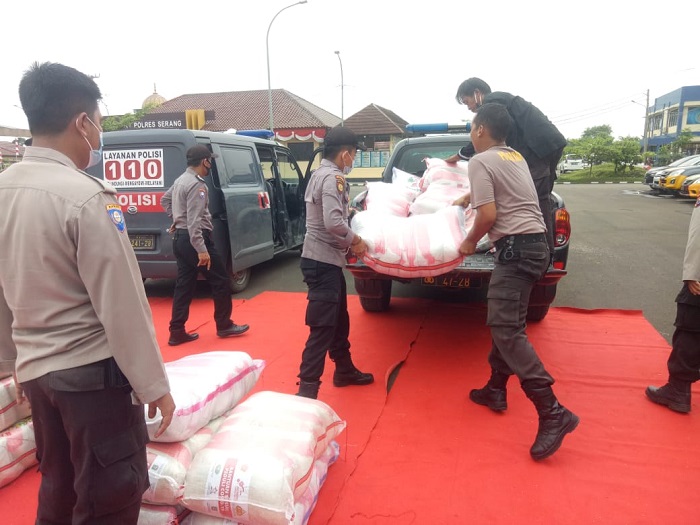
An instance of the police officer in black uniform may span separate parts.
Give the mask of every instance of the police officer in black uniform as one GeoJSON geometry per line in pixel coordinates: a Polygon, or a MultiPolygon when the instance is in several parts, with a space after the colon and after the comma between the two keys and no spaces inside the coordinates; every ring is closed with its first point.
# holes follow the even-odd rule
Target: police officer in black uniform
{"type": "Polygon", "coordinates": [[[230,284],[223,258],[214,245],[211,236],[213,228],[211,216],[208,206],[209,200],[207,187],[203,178],[209,175],[216,157],[207,146],[201,144],[191,147],[187,152],[187,169],[167,191],[161,199],[161,205],[174,220],[170,230],[173,235],[173,251],[177,261],[178,271],[173,300],[169,345],[173,346],[193,341],[198,338],[198,334],[185,332],[185,324],[189,315],[189,309],[195,290],[198,273],[202,271],[211,288],[214,304],[217,335],[222,338],[241,335],[250,329],[247,324],[237,325],[231,320],[232,308],[230,284]]]}
{"type": "MultiPolygon", "coordinates": [[[[470,110],[475,112],[485,103],[497,103],[505,106],[514,123],[506,140],[506,144],[520,153],[525,159],[536,189],[539,205],[545,222],[548,245],[551,257],[554,253],[554,228],[551,204],[551,195],[557,175],[556,170],[567,140],[551,121],[535,106],[521,97],[505,92],[492,92],[489,85],[480,78],[473,77],[462,82],[457,91],[456,98],[459,103],[467,105],[470,110]]],[[[467,144],[452,160],[469,159],[475,152],[472,144],[467,144]]]]}
{"type": "Polygon", "coordinates": [[[649,386],[646,390],[647,397],[655,403],[666,406],[671,410],[681,413],[688,413],[691,409],[691,385],[700,379],[700,198],[697,198],[691,217],[682,273],[683,287],[676,297],[677,309],[674,333],[672,339],[672,350],[667,362],[668,382],[661,387],[649,386]]]}
{"type": "Polygon", "coordinates": [[[306,212],[306,233],[300,265],[304,280],[308,287],[308,302],[306,314],[306,323],[311,330],[302,354],[298,395],[310,398],[317,398],[325,363],[325,358],[327,351],[336,367],[333,378],[333,386],[366,385],[373,383],[373,374],[360,372],[355,366],[350,356],[349,328],[346,283],[343,271],[348,250],[358,257],[367,250],[364,241],[350,229],[348,224],[349,204],[349,189],[345,177],[351,170],[357,150],[366,150],[351,130],[340,125],[329,130],[325,138],[324,157],[319,168],[313,172],[305,192],[306,212]]]}

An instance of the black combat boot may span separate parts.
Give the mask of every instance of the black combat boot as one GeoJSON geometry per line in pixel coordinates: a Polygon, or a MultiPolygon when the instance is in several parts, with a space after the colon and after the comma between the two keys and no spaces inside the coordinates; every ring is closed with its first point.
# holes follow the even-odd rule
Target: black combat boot
{"type": "Polygon", "coordinates": [[[646,390],[646,396],[653,402],[665,406],[674,411],[681,413],[688,413],[691,409],[691,383],[686,381],[681,381],[673,378],[669,378],[669,382],[661,387],[648,386],[646,390]]]}
{"type": "Polygon", "coordinates": [[[297,383],[299,386],[298,393],[295,395],[312,399],[317,399],[319,388],[321,384],[321,381],[305,381],[301,380],[297,383]]]}
{"type": "Polygon", "coordinates": [[[559,449],[566,434],[572,432],[578,425],[579,419],[575,414],[559,404],[550,385],[534,387],[522,385],[523,390],[536,407],[539,417],[539,424],[537,436],[530,450],[531,457],[536,460],[542,460],[552,455],[559,449]]]}
{"type": "Polygon", "coordinates": [[[353,385],[368,385],[374,382],[374,376],[370,373],[363,373],[354,366],[350,354],[345,355],[334,361],[336,366],[333,378],[333,384],[337,387],[343,387],[353,385]]]}
{"type": "Polygon", "coordinates": [[[175,346],[197,340],[199,336],[197,333],[187,333],[183,330],[179,331],[171,331],[170,336],[168,341],[168,345],[175,346]]]}
{"type": "Polygon", "coordinates": [[[510,376],[494,369],[492,369],[490,378],[486,385],[480,389],[475,389],[471,390],[469,397],[474,403],[485,406],[494,411],[505,411],[507,408],[507,396],[506,385],[510,376]]]}

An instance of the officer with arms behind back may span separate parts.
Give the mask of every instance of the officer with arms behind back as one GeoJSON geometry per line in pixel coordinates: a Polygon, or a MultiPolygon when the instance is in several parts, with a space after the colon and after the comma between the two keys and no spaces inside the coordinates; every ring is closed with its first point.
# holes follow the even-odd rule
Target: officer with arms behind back
{"type": "Polygon", "coordinates": [[[697,198],[691,217],[689,231],[682,271],[683,286],[676,298],[677,308],[674,333],[672,339],[672,350],[667,362],[668,382],[660,387],[649,386],[646,390],[647,397],[654,402],[681,413],[688,413],[691,409],[691,384],[700,379],[700,198],[697,198]]]}
{"type": "Polygon", "coordinates": [[[488,359],[491,366],[491,376],[485,387],[470,391],[470,399],[495,411],[506,410],[506,383],[511,375],[516,374],[523,390],[536,407],[539,417],[538,433],[529,453],[536,460],[544,459],[558,450],[565,435],[575,429],[579,421],[577,416],[559,404],[551,388],[554,380],[545,369],[526,334],[526,316],[530,293],[535,282],[541,278],[548,266],[549,252],[545,236],[545,226],[537,201],[537,195],[525,161],[520,153],[505,145],[505,140],[513,123],[505,107],[499,104],[485,104],[478,109],[471,128],[472,142],[477,153],[470,161],[468,175],[472,192],[455,202],[466,206],[470,202],[477,211],[475,224],[460,247],[460,253],[466,256],[475,254],[477,242],[487,233],[496,248],[494,268],[487,292],[488,307],[487,320],[492,336],[492,346],[488,359]]]}
{"type": "Polygon", "coordinates": [[[311,330],[303,352],[299,375],[300,381],[297,395],[310,398],[317,398],[325,363],[326,351],[335,363],[333,382],[335,387],[373,384],[373,375],[359,371],[352,362],[350,351],[346,282],[343,271],[348,250],[357,256],[362,255],[367,247],[363,240],[351,230],[348,224],[349,204],[349,189],[345,176],[350,173],[357,150],[366,150],[365,146],[359,144],[357,136],[348,128],[338,126],[331,129],[325,137],[323,159],[319,168],[313,172],[305,192],[306,212],[306,232],[300,265],[304,280],[308,287],[308,303],[306,313],[306,323],[311,330]]]}
{"type": "Polygon", "coordinates": [[[199,334],[186,332],[185,324],[189,316],[189,308],[196,288],[198,271],[202,272],[210,285],[214,304],[214,313],[217,335],[222,338],[241,335],[250,329],[247,324],[237,325],[231,320],[232,308],[231,290],[225,264],[223,258],[216,248],[211,238],[213,227],[209,204],[208,190],[203,177],[209,176],[216,156],[206,146],[201,144],[192,147],[186,152],[188,169],[174,182],[161,199],[161,205],[174,220],[170,230],[173,235],[173,251],[177,261],[178,273],[174,292],[168,344],[172,346],[196,340],[199,334]]]}
{"type": "Polygon", "coordinates": [[[153,326],[153,320],[114,187],[81,171],[102,159],[101,115],[97,104],[102,95],[94,80],[73,68],[53,63],[34,64],[23,76],[18,92],[33,136],[33,145],[27,148],[23,159],[0,175],[0,324],[0,371],[12,371],[31,404],[41,479],[36,524],[137,524],[143,491],[149,486],[146,456],[147,433],[143,406],[132,403],[132,395],[139,402],[149,404],[149,418],[161,411],[162,423],[156,434],[160,436],[170,423],[175,408],[153,326]]]}

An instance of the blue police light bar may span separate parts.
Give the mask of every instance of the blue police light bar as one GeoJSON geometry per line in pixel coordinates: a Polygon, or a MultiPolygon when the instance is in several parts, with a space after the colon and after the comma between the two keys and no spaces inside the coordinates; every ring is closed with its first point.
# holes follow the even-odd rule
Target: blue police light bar
{"type": "Polygon", "coordinates": [[[258,129],[256,130],[236,130],[236,134],[253,137],[257,138],[270,139],[275,135],[273,131],[265,129],[258,129]]]}
{"type": "Polygon", "coordinates": [[[456,124],[441,123],[419,124],[410,124],[406,125],[406,131],[413,133],[443,133],[459,131],[460,132],[470,132],[471,128],[471,122],[456,124]]]}

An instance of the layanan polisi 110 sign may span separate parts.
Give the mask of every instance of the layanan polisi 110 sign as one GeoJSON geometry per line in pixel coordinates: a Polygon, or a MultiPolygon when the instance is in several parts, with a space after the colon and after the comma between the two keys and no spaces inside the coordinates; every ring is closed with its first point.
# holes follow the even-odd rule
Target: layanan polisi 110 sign
{"type": "Polygon", "coordinates": [[[164,187],[163,149],[133,149],[131,150],[112,150],[103,152],[104,179],[116,188],[149,188],[164,187]]]}

